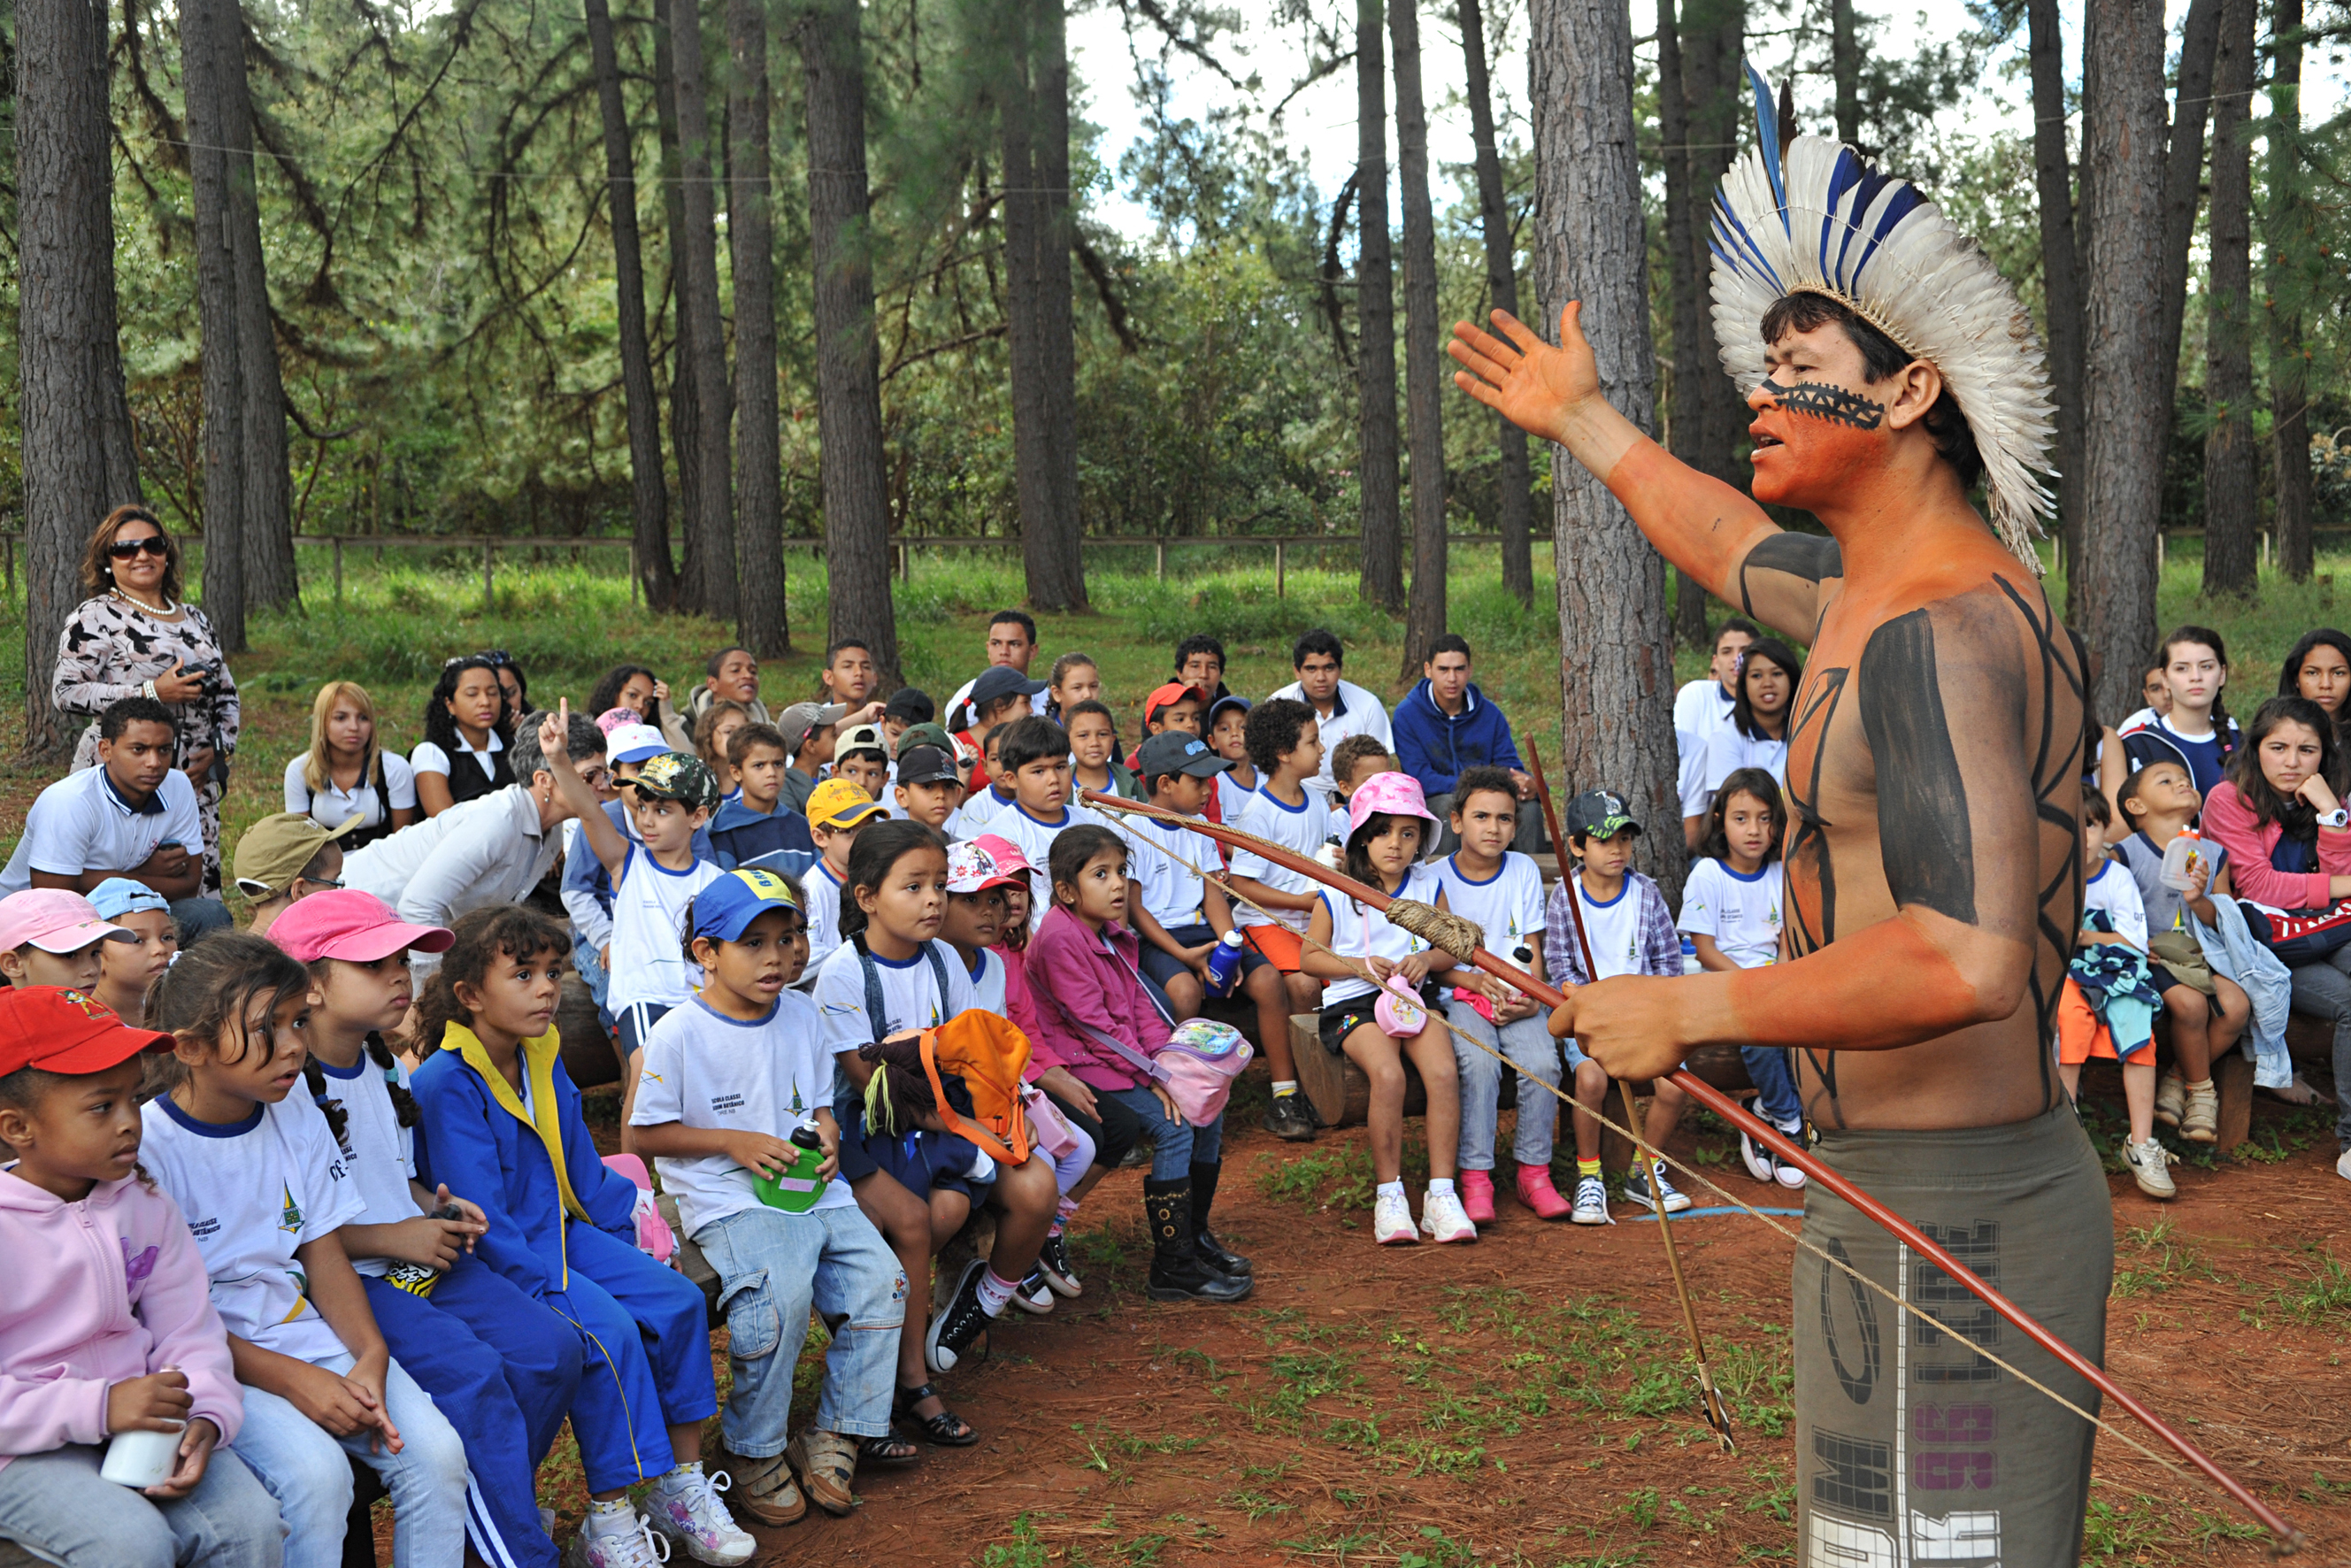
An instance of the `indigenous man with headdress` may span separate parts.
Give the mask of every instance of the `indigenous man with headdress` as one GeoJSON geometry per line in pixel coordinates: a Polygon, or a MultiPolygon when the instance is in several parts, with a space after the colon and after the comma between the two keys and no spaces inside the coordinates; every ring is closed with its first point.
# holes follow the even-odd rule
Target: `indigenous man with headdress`
{"type": "MultiPolygon", "coordinates": [[[[1683,978],[1619,977],[1579,989],[1552,1022],[1620,1080],[1647,1080],[1711,1043],[1793,1047],[1823,1160],[1920,1227],[2088,1358],[2101,1361],[2113,1242],[2107,1185],[2051,1064],[2051,1023],[2080,917],[2084,659],[2043,594],[2031,542],[2052,418],[2042,352],[2023,308],[1987,257],[1913,187],[1830,140],[1797,138],[1782,166],[1764,82],[1761,142],[1726,178],[1712,219],[1713,316],[1724,359],[1753,413],[1753,499],[1676,461],[1604,401],[1575,302],[1563,308],[1558,347],[1498,310],[1500,339],[1464,323],[1456,329],[1457,384],[1604,479],[1660,552],[1743,613],[1811,646],[1789,738],[1784,952],[1774,966],[1683,978]],[[1827,538],[1777,528],[1755,501],[1811,511],[1827,538]],[[1991,527],[1969,499],[1982,483],[1991,527]]],[[[2077,1560],[2094,1429],[1976,1353],[1988,1349],[2085,1410],[2096,1395],[1941,1274],[1816,1184],[1807,1189],[1805,1236],[1933,1318],[1922,1323],[1805,1252],[1794,1278],[1801,1561],[1813,1564],[2064,1563],[2077,1560]]]]}

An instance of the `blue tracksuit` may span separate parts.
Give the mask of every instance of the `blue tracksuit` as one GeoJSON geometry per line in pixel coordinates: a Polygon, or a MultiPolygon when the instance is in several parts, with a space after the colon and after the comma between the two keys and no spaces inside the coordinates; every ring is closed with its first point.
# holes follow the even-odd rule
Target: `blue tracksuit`
{"type": "Polygon", "coordinates": [[[708,823],[706,831],[713,853],[697,858],[713,858],[722,868],[731,869],[754,863],[799,879],[818,857],[806,816],[782,808],[765,815],[749,809],[738,799],[723,804],[708,823]]]}
{"type": "Polygon", "coordinates": [[[421,1109],[420,1181],[444,1183],[484,1208],[491,1228],[476,1244],[476,1257],[574,1326],[585,1364],[569,1412],[590,1490],[606,1491],[662,1475],[675,1465],[665,1428],[706,1418],[717,1408],[704,1300],[697,1287],[636,1249],[632,1218],[637,1188],[602,1165],[580,1113],[579,1092],[561,1066],[554,1032],[522,1043],[528,1105],[516,1095],[470,1030],[452,1023],[442,1047],[418,1070],[410,1085],[421,1109]]]}
{"type": "Polygon", "coordinates": [[[1398,704],[1393,715],[1392,732],[1399,769],[1418,781],[1426,796],[1453,793],[1459,773],[1474,766],[1489,766],[1523,770],[1507,719],[1499,706],[1488,701],[1474,682],[1467,686],[1465,708],[1460,715],[1447,715],[1435,701],[1425,678],[1398,704]]]}

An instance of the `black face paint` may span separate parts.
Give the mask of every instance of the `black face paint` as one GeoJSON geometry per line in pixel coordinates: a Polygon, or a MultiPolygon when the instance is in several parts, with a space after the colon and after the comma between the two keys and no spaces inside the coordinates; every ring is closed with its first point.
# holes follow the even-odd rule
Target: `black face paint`
{"type": "Polygon", "coordinates": [[[1783,387],[1772,385],[1768,388],[1782,409],[1865,430],[1877,430],[1885,418],[1886,407],[1863,395],[1833,384],[1806,382],[1783,387]]]}

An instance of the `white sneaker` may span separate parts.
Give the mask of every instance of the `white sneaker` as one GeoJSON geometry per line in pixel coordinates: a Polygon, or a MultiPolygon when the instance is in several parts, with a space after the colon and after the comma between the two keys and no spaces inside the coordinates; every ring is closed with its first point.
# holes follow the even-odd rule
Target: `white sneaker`
{"type": "Polygon", "coordinates": [[[1800,1190],[1803,1188],[1807,1179],[1805,1171],[1795,1166],[1775,1158],[1774,1177],[1779,1185],[1785,1188],[1800,1190]]]}
{"type": "Polygon", "coordinates": [[[1579,1225],[1602,1225],[1610,1222],[1604,1185],[1598,1176],[1583,1176],[1577,1182],[1571,1221],[1579,1225]]]}
{"type": "Polygon", "coordinates": [[[1032,1315],[1043,1315],[1053,1312],[1056,1298],[1041,1268],[1034,1268],[1015,1290],[1011,1304],[1032,1315]]]}
{"type": "Polygon", "coordinates": [[[563,1555],[564,1568],[659,1568],[669,1562],[668,1542],[655,1533],[642,1515],[631,1514],[634,1528],[606,1534],[594,1534],[585,1522],[563,1555]]]}
{"type": "Polygon", "coordinates": [[[731,1477],[707,1477],[697,1463],[686,1467],[682,1474],[663,1478],[643,1500],[650,1529],[684,1548],[696,1562],[727,1568],[748,1562],[758,1549],[756,1541],[736,1524],[718,1494],[731,1484],[731,1477]]]}
{"type": "Polygon", "coordinates": [[[2177,1188],[2166,1167],[2177,1157],[2168,1154],[2156,1138],[2151,1137],[2141,1144],[2125,1144],[2124,1156],[2137,1184],[2144,1193],[2159,1200],[2168,1200],[2177,1195],[2177,1188]]]}
{"type": "Polygon", "coordinates": [[[2351,1149],[2346,1149],[2339,1157],[2335,1167],[2337,1176],[2351,1181],[2351,1149]]]}
{"type": "Polygon", "coordinates": [[[1479,1235],[1456,1193],[1431,1191],[1425,1196],[1421,1228],[1437,1243],[1475,1242],[1479,1235]]]}
{"type": "Polygon", "coordinates": [[[1381,1245],[1408,1245],[1417,1242],[1418,1234],[1411,1214],[1407,1198],[1400,1194],[1381,1194],[1376,1198],[1374,1211],[1374,1240],[1381,1245]]]}
{"type": "Polygon", "coordinates": [[[2164,1073],[2158,1082],[2153,1111],[2153,1120],[2165,1125],[2176,1128],[2179,1125],[2184,1113],[2186,1098],[2186,1087],[2183,1074],[2176,1068],[2164,1073]]]}
{"type": "Polygon", "coordinates": [[[1770,1148],[1742,1130],[1740,1138],[1740,1151],[1743,1164],[1752,1177],[1760,1183],[1769,1184],[1775,1181],[1779,1166],[1776,1157],[1770,1148]]]}

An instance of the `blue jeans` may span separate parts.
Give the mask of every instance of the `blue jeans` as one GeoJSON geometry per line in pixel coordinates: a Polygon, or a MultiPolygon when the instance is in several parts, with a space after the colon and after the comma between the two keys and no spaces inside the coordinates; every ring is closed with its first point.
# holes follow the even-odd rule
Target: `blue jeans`
{"type": "Polygon", "coordinates": [[[1447,1021],[1452,1029],[1460,1093],[1459,1169],[1490,1172],[1494,1166],[1502,1063],[1484,1047],[1502,1051],[1524,1080],[1518,1097],[1514,1156],[1519,1166],[1547,1169],[1552,1157],[1559,1102],[1552,1092],[1562,1082],[1561,1051],[1548,1030],[1546,1017],[1541,1013],[1498,1027],[1465,1001],[1448,998],[1444,1004],[1447,1021]]]}
{"type": "Polygon", "coordinates": [[[896,1359],[908,1291],[905,1273],[879,1231],[858,1206],[852,1204],[796,1214],[765,1207],[745,1210],[703,1226],[692,1238],[722,1281],[720,1304],[729,1329],[733,1385],[721,1418],[726,1449],[744,1458],[766,1458],[784,1451],[794,1375],[812,1310],[846,1319],[832,1335],[814,1426],[819,1429],[862,1437],[889,1434],[896,1359]]]}
{"type": "Polygon", "coordinates": [[[1192,1166],[1219,1164],[1222,1116],[1206,1127],[1195,1127],[1180,1118],[1170,1119],[1156,1097],[1147,1087],[1097,1092],[1098,1098],[1104,1095],[1133,1113],[1140,1124],[1143,1135],[1155,1140],[1152,1179],[1164,1181],[1188,1178],[1192,1166]]]}
{"type": "Polygon", "coordinates": [[[600,1020],[608,1030],[616,1028],[616,1021],[606,1007],[609,987],[609,977],[601,964],[598,949],[583,940],[575,938],[573,951],[575,970],[588,989],[597,1008],[600,1020]]]}
{"type": "MultiPolygon", "coordinates": [[[[282,1396],[247,1385],[242,1389],[246,1416],[234,1448],[277,1500],[286,1525],[284,1568],[339,1568],[354,1487],[349,1460],[355,1458],[376,1472],[390,1492],[395,1516],[394,1568],[446,1568],[462,1561],[466,1543],[465,1521],[469,1473],[462,1441],[429,1398],[394,1361],[385,1381],[385,1409],[403,1441],[400,1454],[371,1451],[367,1432],[341,1438],[327,1432],[282,1396]]],[[[319,1364],[340,1374],[348,1372],[353,1360],[347,1354],[319,1364]]]]}
{"type": "Polygon", "coordinates": [[[174,1568],[175,1564],[204,1564],[207,1568],[278,1568],[285,1535],[276,1502],[246,1467],[226,1449],[216,1448],[197,1488],[183,1500],[157,1500],[99,1478],[102,1447],[73,1445],[13,1459],[0,1473],[0,1537],[72,1568],[174,1568]]]}
{"type": "Polygon", "coordinates": [[[1792,1071],[1790,1052],[1787,1048],[1740,1047],[1740,1054],[1750,1079],[1758,1090],[1757,1107],[1772,1125],[1785,1133],[1802,1125],[1802,1107],[1792,1071]]]}

